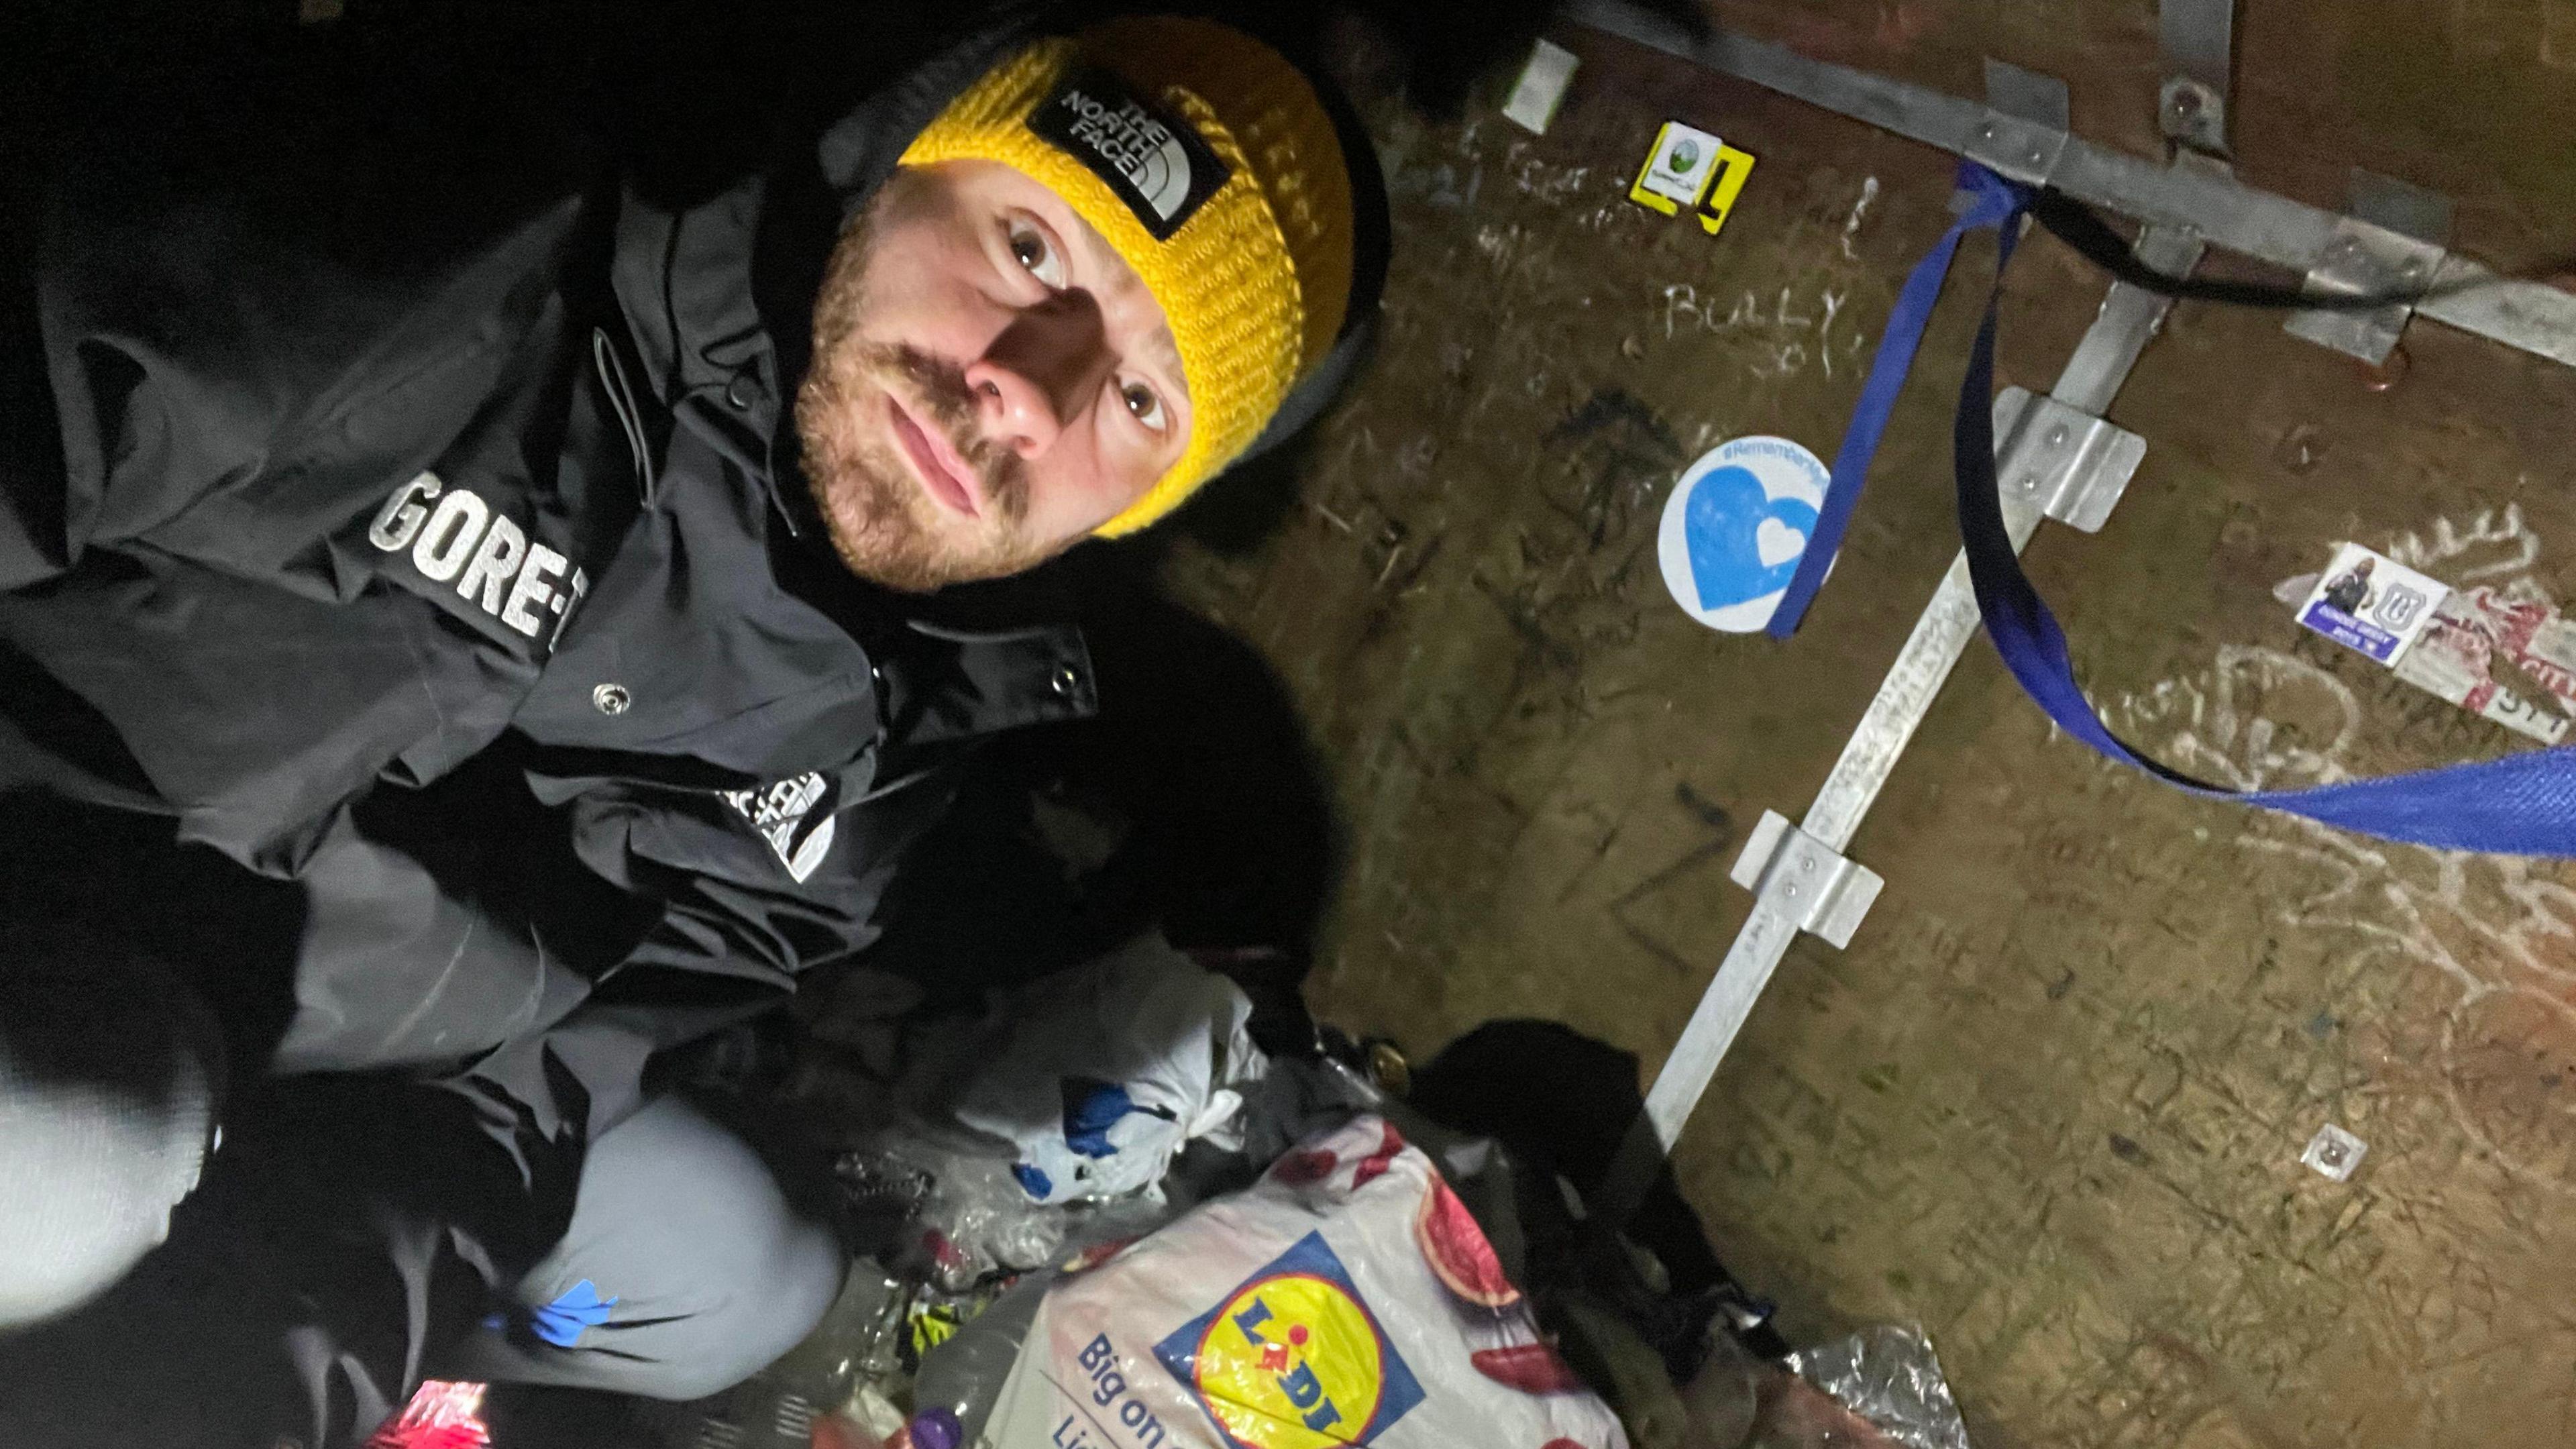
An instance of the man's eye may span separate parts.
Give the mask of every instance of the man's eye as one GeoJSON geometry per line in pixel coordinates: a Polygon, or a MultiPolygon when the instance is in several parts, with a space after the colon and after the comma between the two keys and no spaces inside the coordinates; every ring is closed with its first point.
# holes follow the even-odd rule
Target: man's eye
{"type": "Polygon", "coordinates": [[[1008,238],[1013,257],[1029,273],[1051,289],[1064,286],[1062,262],[1043,234],[1024,224],[1015,224],[1009,229],[1008,238]]]}
{"type": "Polygon", "coordinates": [[[1141,383],[1128,383],[1122,389],[1122,397],[1131,414],[1152,431],[1161,432],[1167,426],[1164,406],[1158,394],[1150,387],[1141,383]]]}

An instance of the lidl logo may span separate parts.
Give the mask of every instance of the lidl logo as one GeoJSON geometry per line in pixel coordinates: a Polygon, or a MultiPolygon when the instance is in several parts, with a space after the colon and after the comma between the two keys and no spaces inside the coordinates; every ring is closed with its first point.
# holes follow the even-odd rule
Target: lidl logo
{"type": "Polygon", "coordinates": [[[1222,1433],[1236,1449],[1317,1449],[1367,1445],[1422,1401],[1423,1391],[1336,1256],[1317,1233],[1310,1233],[1236,1289],[1224,1302],[1158,1343],[1155,1355],[1193,1390],[1222,1433]]]}

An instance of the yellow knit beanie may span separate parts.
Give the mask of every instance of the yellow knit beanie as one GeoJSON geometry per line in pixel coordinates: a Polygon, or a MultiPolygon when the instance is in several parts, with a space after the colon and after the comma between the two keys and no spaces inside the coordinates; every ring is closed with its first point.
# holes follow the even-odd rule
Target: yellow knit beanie
{"type": "Polygon", "coordinates": [[[1001,62],[949,104],[910,144],[900,163],[919,166],[968,158],[1004,162],[1048,186],[1099,232],[1145,283],[1168,317],[1183,367],[1195,422],[1182,455],[1144,496],[1095,532],[1108,538],[1132,532],[1161,518],[1253,443],[1301,375],[1327,355],[1340,329],[1351,280],[1353,243],[1349,174],[1332,121],[1306,79],[1275,51],[1236,30],[1208,21],[1156,16],[1112,21],[1076,37],[1041,40],[1001,62]]]}

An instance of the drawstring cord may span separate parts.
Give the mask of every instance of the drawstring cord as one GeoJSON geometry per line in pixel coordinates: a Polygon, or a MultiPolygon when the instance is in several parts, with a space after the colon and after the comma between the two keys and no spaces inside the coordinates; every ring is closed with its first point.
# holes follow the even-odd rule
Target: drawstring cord
{"type": "Polygon", "coordinates": [[[654,506],[656,499],[656,478],[647,440],[641,421],[641,415],[622,363],[603,328],[593,327],[592,334],[594,363],[613,409],[617,414],[633,455],[641,499],[646,508],[654,506]]]}

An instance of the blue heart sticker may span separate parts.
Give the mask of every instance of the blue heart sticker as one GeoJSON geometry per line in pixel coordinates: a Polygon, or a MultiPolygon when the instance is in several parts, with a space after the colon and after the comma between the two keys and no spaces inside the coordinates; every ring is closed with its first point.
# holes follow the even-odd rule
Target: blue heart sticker
{"type": "Polygon", "coordinates": [[[1796,554],[1776,564],[1764,564],[1758,549],[1759,530],[1764,520],[1774,520],[1811,539],[1818,515],[1815,507],[1796,497],[1770,498],[1757,476],[1741,466],[1726,466],[1711,471],[1698,482],[1685,506],[1684,533],[1694,582],[1704,611],[1756,600],[1785,589],[1800,560],[1796,554]]]}

